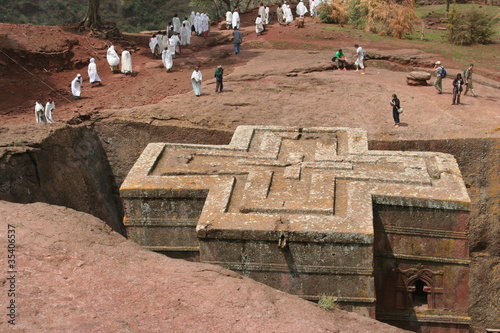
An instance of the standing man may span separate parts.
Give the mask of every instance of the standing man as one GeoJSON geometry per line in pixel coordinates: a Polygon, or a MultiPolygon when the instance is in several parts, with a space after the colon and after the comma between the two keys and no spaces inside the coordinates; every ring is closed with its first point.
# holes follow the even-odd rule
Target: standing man
{"type": "Polygon", "coordinates": [[[46,121],[44,114],[44,108],[42,104],[40,99],[37,99],[36,102],[35,106],[35,110],[36,122],[39,123],[45,123],[46,121]]]}
{"type": "Polygon", "coordinates": [[[240,27],[240,16],[236,7],[232,15],[232,25],[233,29],[237,28],[238,30],[240,27]]]}
{"type": "Polygon", "coordinates": [[[198,67],[195,67],[195,68],[191,76],[191,79],[194,92],[197,97],[198,97],[202,94],[201,93],[202,74],[198,67]]]}
{"type": "Polygon", "coordinates": [[[72,94],[74,99],[80,99],[82,83],[82,78],[81,74],[77,74],[77,76],[72,80],[71,85],[72,94]]]}
{"type": "Polygon", "coordinates": [[[45,108],[45,117],[47,122],[50,123],[54,123],[53,114],[53,110],[55,109],[55,105],[54,101],[50,98],[48,98],[47,101],[45,108]]]}
{"type": "Polygon", "coordinates": [[[465,90],[464,95],[467,95],[467,92],[470,90],[475,98],[477,95],[474,90],[473,85],[472,77],[473,71],[473,64],[470,64],[469,68],[465,70],[464,74],[464,78],[466,87],[465,90]]]}
{"type": "Polygon", "coordinates": [[[214,76],[216,80],[216,87],[215,92],[218,93],[222,92],[223,88],[223,69],[221,65],[218,65],[218,66],[215,72],[214,76]]]}
{"type": "Polygon", "coordinates": [[[359,70],[360,67],[362,70],[362,74],[363,74],[367,73],[365,71],[364,60],[366,53],[363,49],[362,47],[357,44],[355,44],[356,51],[357,57],[356,62],[355,60],[356,71],[360,71],[359,70]]]}
{"type": "Polygon", "coordinates": [[[434,83],[434,87],[438,90],[438,94],[442,94],[442,86],[443,66],[442,66],[440,61],[438,61],[435,63],[434,70],[436,73],[436,79],[434,83]]]}
{"type": "Polygon", "coordinates": [[[236,55],[240,53],[240,46],[242,42],[242,35],[240,31],[238,29],[235,25],[233,33],[233,40],[235,53],[236,55]]]}

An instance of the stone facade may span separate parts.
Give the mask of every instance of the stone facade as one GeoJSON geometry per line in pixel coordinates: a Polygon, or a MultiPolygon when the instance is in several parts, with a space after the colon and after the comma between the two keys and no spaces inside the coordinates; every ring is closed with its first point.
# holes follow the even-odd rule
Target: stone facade
{"type": "Polygon", "coordinates": [[[220,265],[278,289],[315,301],[323,295],[333,295],[343,308],[359,312],[402,327],[424,331],[440,328],[461,332],[468,327],[468,253],[466,228],[470,201],[457,165],[452,156],[440,153],[369,151],[365,131],[359,129],[333,128],[261,127],[239,126],[230,144],[225,146],[151,143],[145,150],[128,175],[120,190],[125,206],[126,215],[124,221],[129,237],[147,248],[176,257],[220,265]]]}

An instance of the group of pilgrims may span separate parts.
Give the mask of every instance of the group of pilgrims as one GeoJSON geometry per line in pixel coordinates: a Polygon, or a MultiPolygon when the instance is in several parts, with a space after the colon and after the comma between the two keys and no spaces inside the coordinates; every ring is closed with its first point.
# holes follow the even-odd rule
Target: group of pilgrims
{"type": "MultiPolygon", "coordinates": [[[[172,69],[174,56],[181,53],[181,46],[190,45],[193,32],[198,36],[207,36],[210,29],[210,19],[207,13],[193,12],[181,22],[176,13],[164,32],[160,30],[150,38],[149,47],[155,58],[160,58],[168,73],[172,69]]],[[[132,74],[132,61],[130,52],[125,47],[120,57],[115,49],[114,45],[109,45],[106,57],[112,73],[132,74]],[[119,67],[121,62],[121,70],[119,67]]],[[[36,122],[54,122],[53,115],[56,103],[49,97],[44,109],[40,99],[36,100],[35,110],[36,122]]],[[[281,25],[289,25],[294,19],[290,5],[286,1],[278,5],[276,12],[277,21],[281,25]]],[[[261,3],[255,23],[257,33],[263,33],[265,25],[269,24],[271,19],[269,6],[261,3]]],[[[95,59],[90,58],[88,68],[88,75],[91,87],[103,84],[98,74],[95,59]]],[[[226,21],[227,29],[240,29],[240,17],[237,7],[232,13],[229,9],[226,13],[226,21]]],[[[74,99],[80,99],[83,79],[80,73],[71,81],[71,91],[74,99]]],[[[325,0],[309,0],[311,16],[317,16],[319,7],[325,0]]],[[[296,13],[301,18],[309,11],[301,0],[296,8],[296,13]]],[[[201,73],[198,69],[193,72],[193,76],[196,76],[196,80],[192,78],[193,82],[201,84],[201,73]]],[[[200,95],[199,88],[194,90],[196,95],[200,95]]]]}
{"type": "MultiPolygon", "coordinates": [[[[255,29],[257,34],[261,34],[265,29],[265,25],[270,24],[270,10],[268,5],[264,5],[264,3],[261,3],[258,10],[258,14],[255,23],[255,29]]],[[[277,20],[280,25],[288,25],[293,22],[294,18],[290,5],[285,1],[283,3],[278,5],[276,11],[276,16],[277,20]]],[[[308,10],[303,1],[299,1],[296,7],[296,12],[297,16],[303,18],[309,11],[312,18],[313,17],[318,15],[318,8],[325,0],[309,0],[310,10],[308,10]]],[[[230,23],[232,19],[232,14],[229,10],[226,14],[226,23],[229,29],[230,23]]],[[[234,29],[234,23],[232,23],[233,27],[234,29]]]]}
{"type": "Polygon", "coordinates": [[[207,13],[198,13],[193,12],[181,22],[177,14],[175,14],[171,22],[169,22],[165,31],[159,31],[150,38],[149,46],[151,51],[155,58],[160,58],[168,73],[173,66],[173,60],[177,54],[181,54],[181,46],[191,45],[191,36],[193,32],[198,36],[206,37],[210,29],[210,19],[207,13]]]}

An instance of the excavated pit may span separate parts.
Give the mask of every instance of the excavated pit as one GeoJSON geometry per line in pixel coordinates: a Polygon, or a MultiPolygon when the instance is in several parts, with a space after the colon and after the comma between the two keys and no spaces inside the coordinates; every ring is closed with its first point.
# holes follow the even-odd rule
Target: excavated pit
{"type": "MultiPolygon", "coordinates": [[[[41,202],[68,207],[91,214],[105,221],[116,231],[123,234],[123,206],[117,190],[146,145],[151,142],[168,142],[214,144],[228,144],[233,135],[232,131],[153,124],[120,120],[107,120],[92,124],[73,126],[61,124],[48,124],[44,126],[24,126],[0,129],[0,199],[20,203],[41,202]]],[[[453,154],[458,162],[472,201],[472,209],[469,224],[469,238],[471,262],[470,293],[469,303],[473,330],[477,332],[489,327],[499,325],[496,311],[500,297],[500,277],[497,273],[500,268],[500,227],[498,223],[500,214],[500,139],[449,139],[447,140],[395,141],[371,140],[368,147],[373,150],[431,151],[453,154]]]]}

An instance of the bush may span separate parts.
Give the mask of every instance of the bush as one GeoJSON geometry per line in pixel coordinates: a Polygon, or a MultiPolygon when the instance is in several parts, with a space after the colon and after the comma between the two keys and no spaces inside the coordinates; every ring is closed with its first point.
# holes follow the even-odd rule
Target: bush
{"type": "Polygon", "coordinates": [[[354,27],[357,28],[362,29],[365,27],[366,21],[367,12],[367,7],[359,2],[361,1],[359,0],[350,0],[348,3],[347,12],[348,10],[348,23],[354,27]]]}
{"type": "Polygon", "coordinates": [[[495,33],[493,29],[493,18],[486,14],[473,10],[464,12],[460,12],[453,7],[446,19],[447,23],[447,32],[445,36],[450,43],[457,45],[487,44],[492,43],[492,39],[495,33]]]}
{"type": "Polygon", "coordinates": [[[327,23],[340,24],[338,25],[343,26],[348,20],[347,8],[343,1],[344,0],[334,0],[330,3],[326,4],[322,4],[319,8],[319,17],[322,22],[327,23]]]}

